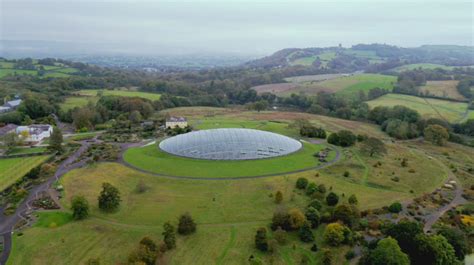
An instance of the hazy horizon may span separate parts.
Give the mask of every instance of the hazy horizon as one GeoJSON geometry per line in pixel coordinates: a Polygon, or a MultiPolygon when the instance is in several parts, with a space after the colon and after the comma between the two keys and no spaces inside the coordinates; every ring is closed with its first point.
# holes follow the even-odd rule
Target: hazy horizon
{"type": "Polygon", "coordinates": [[[0,6],[0,38],[1,42],[0,55],[15,52],[33,53],[37,51],[94,54],[130,54],[141,55],[180,54],[225,54],[258,55],[270,54],[282,48],[295,47],[319,47],[336,46],[340,43],[346,47],[360,43],[384,43],[406,47],[413,47],[428,44],[462,45],[473,46],[473,3],[461,1],[439,1],[432,3],[398,1],[334,2],[276,2],[264,1],[256,3],[245,1],[234,1],[230,3],[203,1],[174,2],[122,1],[106,1],[96,2],[75,0],[61,1],[22,1],[2,0],[0,6]]]}

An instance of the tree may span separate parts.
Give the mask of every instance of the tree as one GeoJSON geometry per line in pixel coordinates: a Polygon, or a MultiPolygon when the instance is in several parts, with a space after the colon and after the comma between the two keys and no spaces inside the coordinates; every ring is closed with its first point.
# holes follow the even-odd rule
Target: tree
{"type": "Polygon", "coordinates": [[[366,264],[369,265],[409,265],[410,263],[408,256],[402,252],[396,240],[390,237],[382,239],[378,242],[376,248],[372,251],[369,252],[366,264]]]}
{"type": "Polygon", "coordinates": [[[387,152],[385,145],[382,141],[378,139],[373,137],[369,137],[369,138],[362,142],[361,144],[361,148],[364,152],[368,153],[370,157],[377,154],[378,155],[386,154],[387,152]]]}
{"type": "Polygon", "coordinates": [[[423,132],[424,134],[425,139],[436,145],[437,145],[441,146],[445,144],[449,137],[449,133],[447,129],[439,125],[435,124],[426,127],[423,132]]]}
{"type": "Polygon", "coordinates": [[[353,205],[354,205],[358,204],[358,200],[356,196],[353,194],[348,198],[348,202],[353,205]]]}
{"type": "Polygon", "coordinates": [[[167,248],[168,249],[172,249],[176,247],[176,242],[175,229],[173,225],[172,226],[169,222],[165,222],[163,226],[163,230],[164,230],[162,234],[164,238],[163,239],[164,242],[167,248]]]}
{"type": "Polygon", "coordinates": [[[337,204],[339,200],[339,199],[338,195],[333,192],[331,192],[327,195],[326,200],[326,202],[328,206],[333,206],[337,204]]]}
{"type": "Polygon", "coordinates": [[[266,252],[268,249],[268,242],[266,233],[266,229],[262,227],[257,230],[255,237],[255,242],[256,248],[264,252],[266,252]]]}
{"type": "Polygon", "coordinates": [[[323,237],[326,243],[332,246],[338,246],[343,243],[344,239],[345,239],[344,234],[344,230],[345,230],[344,226],[339,223],[331,223],[326,226],[323,236],[323,237]]]}
{"type": "Polygon", "coordinates": [[[346,204],[341,204],[335,207],[334,211],[333,216],[335,220],[338,220],[342,222],[347,225],[352,226],[352,224],[356,222],[357,217],[358,217],[356,213],[354,212],[352,207],[346,204]]]}
{"type": "Polygon", "coordinates": [[[117,188],[112,185],[109,183],[103,183],[102,186],[102,190],[98,198],[99,206],[100,209],[106,212],[111,212],[117,210],[120,204],[121,199],[120,198],[120,193],[117,188]]]}
{"type": "Polygon", "coordinates": [[[398,213],[402,210],[402,206],[401,203],[397,202],[395,202],[391,204],[388,208],[388,210],[392,213],[398,213]]]}
{"type": "Polygon", "coordinates": [[[268,101],[264,100],[261,100],[256,102],[251,105],[251,108],[259,112],[268,108],[268,101]]]}
{"type": "Polygon", "coordinates": [[[81,220],[87,218],[89,214],[89,205],[87,201],[84,196],[74,196],[71,200],[71,209],[73,212],[73,218],[76,220],[81,220]]]}
{"type": "Polygon", "coordinates": [[[332,133],[328,138],[328,143],[344,147],[346,147],[354,145],[357,139],[356,135],[355,135],[350,131],[346,130],[342,130],[336,133],[332,133]]]}
{"type": "Polygon", "coordinates": [[[319,211],[321,210],[323,205],[322,204],[320,200],[316,199],[313,200],[309,203],[307,207],[310,208],[308,207],[312,207],[319,211]]]}
{"type": "Polygon", "coordinates": [[[19,142],[19,139],[16,133],[7,133],[3,138],[3,146],[5,149],[6,153],[8,153],[12,152],[19,142]]]}
{"type": "Polygon", "coordinates": [[[282,245],[284,245],[286,243],[287,239],[287,232],[280,227],[278,227],[276,231],[273,234],[273,236],[278,243],[282,245]]]}
{"type": "Polygon", "coordinates": [[[144,237],[140,242],[138,248],[130,254],[128,260],[130,264],[140,264],[142,263],[148,265],[155,265],[158,255],[158,248],[156,244],[153,240],[148,237],[144,237]]]}
{"type": "Polygon", "coordinates": [[[289,214],[285,211],[280,210],[278,211],[277,211],[273,214],[271,228],[273,230],[275,230],[280,227],[281,228],[287,231],[291,230],[292,228],[290,222],[290,218],[289,214]]]}
{"type": "Polygon", "coordinates": [[[306,218],[304,214],[298,209],[294,208],[289,211],[289,221],[290,225],[293,230],[299,229],[306,221],[306,218]]]}
{"type": "Polygon", "coordinates": [[[275,203],[280,204],[283,200],[283,195],[281,191],[277,191],[275,195],[275,203]]]}
{"type": "Polygon", "coordinates": [[[313,194],[318,191],[318,187],[317,187],[316,183],[312,182],[308,184],[306,188],[306,194],[309,196],[313,194]]]}
{"type": "Polygon", "coordinates": [[[131,112],[129,116],[129,120],[133,123],[131,124],[136,124],[140,123],[143,119],[143,118],[139,111],[135,110],[131,112]]]}
{"type": "Polygon", "coordinates": [[[385,234],[395,239],[398,243],[403,252],[409,255],[411,261],[413,261],[412,258],[416,255],[417,249],[417,243],[415,240],[416,236],[423,233],[422,226],[418,222],[406,221],[401,221],[397,224],[393,224],[388,226],[385,231],[385,234]]]}
{"type": "Polygon", "coordinates": [[[63,148],[62,145],[63,141],[63,137],[62,133],[60,129],[56,127],[54,127],[53,131],[50,137],[50,142],[48,148],[50,150],[54,152],[61,153],[63,152],[63,148]]]}
{"type": "Polygon", "coordinates": [[[456,257],[460,260],[464,260],[466,254],[470,253],[470,250],[468,244],[468,239],[466,235],[461,230],[457,228],[443,227],[437,233],[443,236],[447,239],[447,240],[453,247],[455,251],[456,257]]]}
{"type": "Polygon", "coordinates": [[[330,249],[326,248],[323,248],[322,251],[323,255],[322,256],[322,261],[323,265],[331,265],[333,260],[333,255],[330,249]]]}
{"type": "Polygon", "coordinates": [[[319,226],[320,222],[320,214],[318,210],[313,207],[308,207],[306,210],[305,215],[306,219],[310,222],[312,228],[316,228],[319,226]]]}
{"type": "Polygon", "coordinates": [[[304,222],[299,231],[299,237],[302,242],[312,242],[315,240],[313,232],[312,233],[310,223],[306,222],[304,222]]]}
{"type": "Polygon", "coordinates": [[[297,179],[296,184],[296,188],[301,189],[306,189],[306,188],[308,184],[308,179],[304,178],[305,177],[301,177],[297,179]]]}
{"type": "Polygon", "coordinates": [[[178,229],[178,233],[183,235],[187,235],[195,232],[196,230],[196,225],[194,221],[189,213],[184,213],[186,214],[181,215],[179,219],[178,229]]]}
{"type": "Polygon", "coordinates": [[[442,235],[433,235],[429,236],[424,234],[418,234],[415,239],[416,245],[416,250],[412,258],[412,264],[424,264],[447,265],[458,265],[459,263],[456,257],[454,249],[442,235]]]}

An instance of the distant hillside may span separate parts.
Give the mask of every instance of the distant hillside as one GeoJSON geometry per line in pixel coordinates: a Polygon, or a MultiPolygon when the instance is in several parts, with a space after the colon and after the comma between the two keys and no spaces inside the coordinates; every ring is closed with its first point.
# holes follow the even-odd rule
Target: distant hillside
{"type": "Polygon", "coordinates": [[[380,72],[387,71],[394,68],[409,64],[420,64],[424,63],[455,67],[460,66],[469,66],[474,65],[474,47],[470,46],[442,45],[425,45],[414,48],[406,48],[382,44],[359,44],[348,48],[338,47],[316,48],[289,48],[278,51],[271,55],[266,57],[248,62],[245,66],[254,67],[272,68],[293,67],[304,67],[322,70],[328,73],[359,71],[362,70],[368,72],[380,72]]]}

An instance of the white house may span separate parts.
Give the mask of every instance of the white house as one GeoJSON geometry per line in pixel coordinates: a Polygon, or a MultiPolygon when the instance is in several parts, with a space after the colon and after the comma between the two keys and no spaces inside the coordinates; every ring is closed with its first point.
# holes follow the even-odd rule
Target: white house
{"type": "Polygon", "coordinates": [[[166,128],[173,128],[177,127],[184,128],[188,126],[188,124],[186,118],[182,117],[171,117],[167,119],[165,125],[166,128]]]}
{"type": "Polygon", "coordinates": [[[22,101],[21,99],[16,99],[14,100],[8,101],[2,106],[0,106],[0,113],[2,113],[12,111],[19,107],[22,101]]]}
{"type": "Polygon", "coordinates": [[[25,126],[20,126],[16,128],[16,132],[24,141],[29,142],[39,142],[46,138],[50,137],[53,131],[53,127],[51,125],[43,124],[37,124],[33,125],[25,126]]]}

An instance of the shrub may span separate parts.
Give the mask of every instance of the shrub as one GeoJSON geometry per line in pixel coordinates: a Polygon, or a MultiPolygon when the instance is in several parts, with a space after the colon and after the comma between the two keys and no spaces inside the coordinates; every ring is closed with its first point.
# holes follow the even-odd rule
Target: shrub
{"type": "Polygon", "coordinates": [[[310,223],[312,228],[314,228],[318,227],[321,218],[318,210],[312,207],[308,207],[305,213],[306,220],[307,219],[310,223]]]}
{"type": "Polygon", "coordinates": [[[349,250],[345,255],[346,260],[350,260],[354,258],[355,256],[355,252],[353,250],[349,250]]]}
{"type": "Polygon", "coordinates": [[[354,205],[358,204],[358,200],[356,196],[353,194],[348,198],[348,202],[353,205],[354,205]]]}
{"type": "Polygon", "coordinates": [[[196,231],[196,225],[194,221],[189,213],[185,213],[179,218],[178,231],[179,234],[186,235],[193,233],[196,231]]]}
{"type": "Polygon", "coordinates": [[[89,205],[87,201],[84,196],[76,196],[72,198],[71,203],[71,209],[73,212],[73,218],[76,220],[81,220],[87,218],[89,214],[89,205]]]}
{"type": "Polygon", "coordinates": [[[326,226],[323,236],[326,243],[332,246],[338,246],[343,243],[344,239],[344,226],[338,223],[331,223],[326,226]]]}
{"type": "Polygon", "coordinates": [[[268,251],[268,242],[266,233],[266,229],[262,227],[257,230],[255,237],[255,244],[256,248],[264,252],[268,251]]]}
{"type": "Polygon", "coordinates": [[[308,184],[306,190],[306,194],[309,196],[313,194],[317,191],[318,191],[318,187],[317,187],[316,183],[312,182],[308,184]]]}
{"type": "Polygon", "coordinates": [[[306,178],[300,177],[302,178],[298,178],[296,182],[296,188],[301,189],[306,189],[306,188],[308,184],[308,180],[306,178]]]}
{"type": "Polygon", "coordinates": [[[287,232],[280,227],[278,227],[276,231],[273,234],[275,239],[279,244],[284,245],[286,243],[287,239],[287,232]]]}
{"type": "Polygon", "coordinates": [[[162,234],[164,238],[163,240],[168,250],[172,249],[176,247],[176,242],[175,229],[173,225],[172,225],[168,222],[166,222],[163,226],[163,230],[164,230],[162,234]]]}
{"type": "Polygon", "coordinates": [[[350,172],[346,171],[343,173],[344,178],[345,177],[349,177],[350,176],[350,172]]]}
{"type": "Polygon", "coordinates": [[[398,213],[402,210],[402,206],[401,203],[397,202],[395,202],[391,204],[388,208],[388,210],[392,213],[398,213]]]}
{"type": "Polygon", "coordinates": [[[142,193],[146,192],[149,188],[145,183],[143,180],[140,180],[137,184],[135,189],[137,193],[142,193]]]}
{"type": "Polygon", "coordinates": [[[326,202],[328,206],[333,206],[337,204],[339,200],[339,199],[338,195],[333,192],[331,192],[327,195],[326,200],[326,202]]]}
{"type": "Polygon", "coordinates": [[[281,191],[277,191],[275,195],[275,203],[280,204],[283,200],[283,195],[281,191]]]}
{"type": "Polygon", "coordinates": [[[294,208],[289,211],[289,220],[291,228],[295,230],[300,228],[306,221],[306,218],[304,214],[298,209],[294,208]]]}
{"type": "Polygon", "coordinates": [[[313,200],[309,203],[307,207],[310,208],[308,207],[312,207],[319,211],[320,209],[321,211],[322,205],[322,204],[320,200],[316,199],[313,200]]]}
{"type": "Polygon", "coordinates": [[[326,192],[326,188],[324,184],[320,184],[318,187],[318,191],[323,194],[327,193],[326,192]]]}

